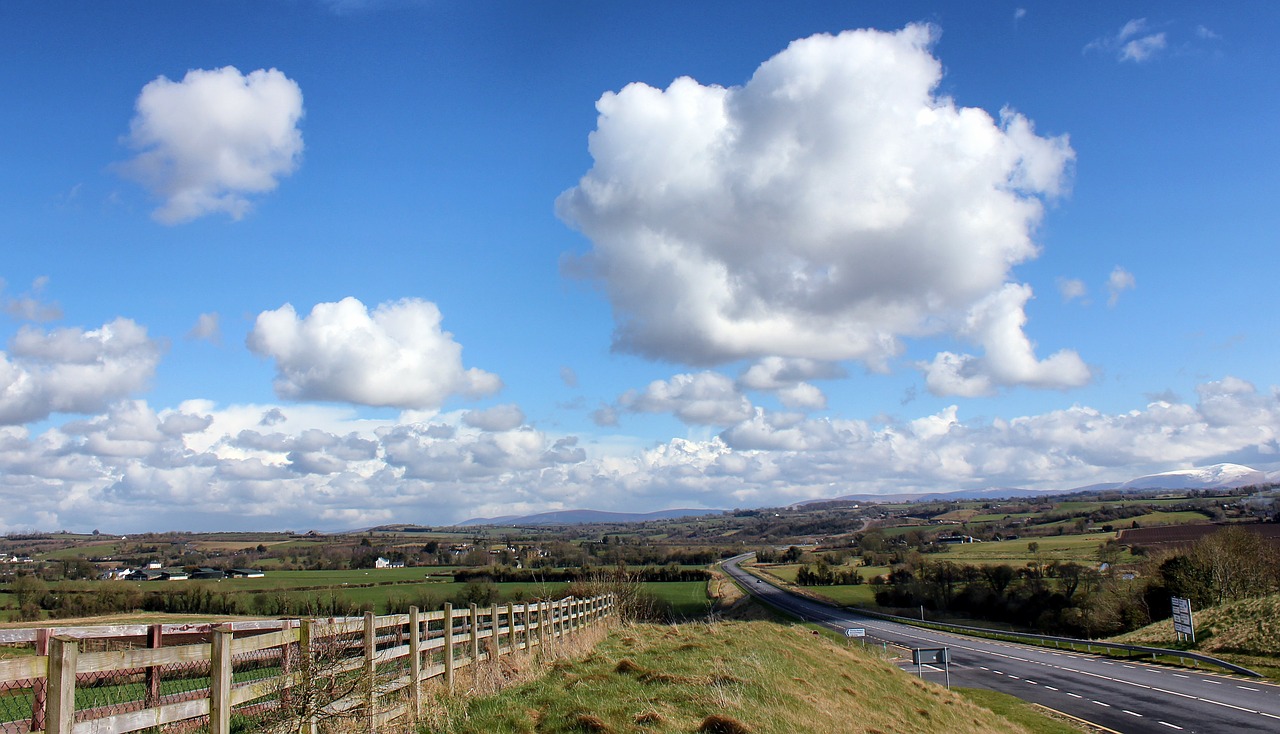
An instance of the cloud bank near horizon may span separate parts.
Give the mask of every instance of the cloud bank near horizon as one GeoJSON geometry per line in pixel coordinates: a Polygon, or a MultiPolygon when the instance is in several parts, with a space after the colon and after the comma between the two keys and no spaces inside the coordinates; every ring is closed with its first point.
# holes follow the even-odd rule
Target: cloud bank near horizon
{"type": "MultiPolygon", "coordinates": [[[[0,426],[0,502],[10,509],[0,521],[0,531],[104,528],[120,532],[167,529],[344,529],[394,521],[441,525],[475,517],[574,508],[635,511],[666,507],[762,507],[858,492],[881,493],[1015,486],[1037,489],[1061,489],[1221,461],[1280,462],[1280,389],[1260,390],[1248,382],[1230,377],[1200,385],[1195,403],[1155,400],[1141,409],[1110,415],[1081,405],[1036,415],[965,422],[957,406],[910,420],[879,422],[777,413],[756,407],[715,436],[701,440],[675,438],[643,450],[611,448],[606,436],[559,435],[530,426],[518,405],[379,420],[362,419],[352,408],[308,405],[218,405],[197,399],[160,411],[141,400],[118,401],[108,411],[32,433],[26,426],[0,426]]],[[[733,405],[731,385],[716,384],[705,407],[712,416],[733,405]]],[[[693,389],[697,381],[673,380],[663,384],[670,396],[693,389]]],[[[660,409],[676,412],[693,409],[673,398],[660,409]]]]}

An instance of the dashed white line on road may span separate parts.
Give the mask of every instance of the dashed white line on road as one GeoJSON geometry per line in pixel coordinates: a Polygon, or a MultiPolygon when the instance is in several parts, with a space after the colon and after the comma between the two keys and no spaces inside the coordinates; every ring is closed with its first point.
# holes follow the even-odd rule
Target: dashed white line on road
{"type": "Polygon", "coordinates": [[[1217,685],[1223,685],[1221,682],[1207,679],[1201,679],[1205,682],[1217,685]]]}
{"type": "Polygon", "coordinates": [[[1158,723],[1171,728],[1178,730],[1182,730],[1183,728],[1179,726],[1161,720],[1158,723]]]}
{"type": "Polygon", "coordinates": [[[1143,717],[1143,715],[1139,713],[1133,711],[1127,710],[1121,710],[1125,713],[1136,717],[1143,717]]]}
{"type": "Polygon", "coordinates": [[[1084,697],[1078,694],[1068,692],[1067,695],[1068,695],[1075,698],[1082,698],[1084,697]]]}
{"type": "Polygon", "coordinates": [[[1053,691],[1057,691],[1060,689],[1054,688],[1056,687],[1048,686],[1046,684],[1045,689],[1053,691]]]}
{"type": "Polygon", "coordinates": [[[1260,692],[1260,689],[1248,687],[1247,686],[1237,685],[1236,687],[1239,689],[1256,692],[1260,692]]]}
{"type": "Polygon", "coordinates": [[[1173,676],[1181,678],[1188,679],[1190,678],[1190,676],[1174,673],[1173,672],[1173,676]]]}
{"type": "Polygon", "coordinates": [[[1105,707],[1111,707],[1111,705],[1104,702],[1099,701],[1095,700],[1092,700],[1092,702],[1098,705],[1105,707]]]}

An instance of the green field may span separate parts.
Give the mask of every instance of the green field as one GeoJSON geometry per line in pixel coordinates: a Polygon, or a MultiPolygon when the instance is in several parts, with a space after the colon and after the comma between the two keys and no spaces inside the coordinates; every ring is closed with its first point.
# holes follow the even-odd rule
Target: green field
{"type": "MultiPolygon", "coordinates": [[[[1098,547],[1117,536],[1115,532],[1074,535],[1030,537],[1013,540],[951,545],[949,552],[931,556],[931,560],[948,561],[978,565],[1008,564],[1018,566],[1038,560],[1047,563],[1054,561],[1074,561],[1080,563],[1097,563],[1098,547]],[[1029,548],[1030,543],[1038,544],[1038,553],[1033,553],[1029,548]]],[[[1120,555],[1119,562],[1132,561],[1127,549],[1120,555]]]]}
{"type": "MultiPolygon", "coordinates": [[[[403,602],[398,606],[414,604],[427,609],[440,608],[446,599],[458,597],[467,584],[446,579],[425,580],[423,568],[368,571],[309,571],[272,573],[262,579],[228,579],[219,581],[135,582],[141,590],[180,588],[198,584],[219,591],[228,591],[253,596],[259,594],[277,594],[292,598],[337,595],[354,606],[370,605],[376,613],[387,613],[391,601],[403,602]]],[[[670,604],[676,619],[704,618],[709,608],[706,581],[683,582],[646,582],[641,584],[645,591],[670,604]]],[[[538,598],[552,598],[564,594],[568,583],[514,582],[496,584],[500,604],[538,598]]],[[[13,595],[0,591],[0,621],[9,621],[15,613],[13,595]]],[[[92,589],[95,582],[73,582],[76,589],[92,589]]],[[[435,572],[448,569],[435,568],[426,569],[435,572]]]]}

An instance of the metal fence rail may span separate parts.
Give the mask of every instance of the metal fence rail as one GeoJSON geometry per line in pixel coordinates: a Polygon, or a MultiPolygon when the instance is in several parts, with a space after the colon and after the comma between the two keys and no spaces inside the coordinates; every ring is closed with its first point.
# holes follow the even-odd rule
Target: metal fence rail
{"type": "Polygon", "coordinates": [[[250,719],[270,713],[296,718],[303,730],[317,731],[317,724],[332,717],[359,718],[370,731],[397,718],[422,715],[421,683],[438,678],[452,688],[456,672],[500,655],[556,644],[558,640],[617,614],[613,596],[462,609],[446,604],[442,610],[395,615],[206,625],[84,627],[0,631],[0,643],[18,647],[19,657],[0,660],[0,734],[26,734],[30,732],[116,734],[147,729],[178,731],[198,729],[227,734],[233,717],[250,719]]]}

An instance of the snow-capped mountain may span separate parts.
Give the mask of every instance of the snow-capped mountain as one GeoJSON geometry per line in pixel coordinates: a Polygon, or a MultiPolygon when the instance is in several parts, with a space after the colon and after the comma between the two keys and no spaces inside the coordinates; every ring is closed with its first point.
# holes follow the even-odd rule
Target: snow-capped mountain
{"type": "Polygon", "coordinates": [[[1148,475],[1126,481],[1118,487],[1123,490],[1134,489],[1200,489],[1231,488],[1265,483],[1270,481],[1268,473],[1238,464],[1222,463],[1207,466],[1148,475]]]}

